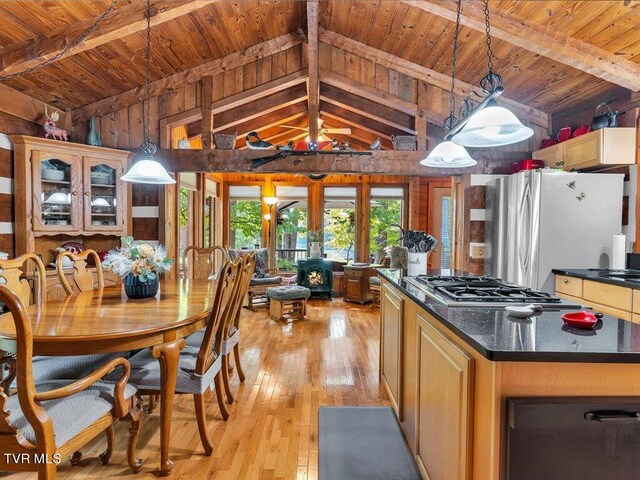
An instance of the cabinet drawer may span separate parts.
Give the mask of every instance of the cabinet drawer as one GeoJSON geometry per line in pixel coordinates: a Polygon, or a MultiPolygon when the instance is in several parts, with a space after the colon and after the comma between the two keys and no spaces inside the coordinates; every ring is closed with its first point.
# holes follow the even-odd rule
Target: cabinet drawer
{"type": "Polygon", "coordinates": [[[631,319],[633,323],[640,323],[640,314],[634,314],[636,313],[632,314],[632,319],[631,319]]]}
{"type": "Polygon", "coordinates": [[[594,311],[601,312],[608,315],[626,320],[632,320],[632,314],[630,311],[626,311],[605,305],[600,304],[593,302],[584,302],[585,306],[591,307],[594,311]]]}
{"type": "Polygon", "coordinates": [[[579,278],[572,277],[560,275],[556,275],[556,291],[562,293],[575,297],[582,298],[583,296],[583,280],[579,278]]]}
{"type": "Polygon", "coordinates": [[[583,283],[583,293],[582,297],[587,301],[593,302],[619,310],[630,312],[632,309],[632,289],[603,283],[585,280],[583,283]]]}
{"type": "Polygon", "coordinates": [[[344,269],[344,272],[346,277],[355,278],[361,278],[362,276],[362,271],[360,270],[344,269]]]}
{"type": "Polygon", "coordinates": [[[640,314],[640,290],[633,290],[633,312],[636,313],[640,314]]]}

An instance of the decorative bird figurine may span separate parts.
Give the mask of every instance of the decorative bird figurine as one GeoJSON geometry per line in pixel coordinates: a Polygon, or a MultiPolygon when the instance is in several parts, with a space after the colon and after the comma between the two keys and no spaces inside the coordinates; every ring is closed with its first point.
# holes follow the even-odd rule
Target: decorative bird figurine
{"type": "Polygon", "coordinates": [[[381,141],[379,137],[373,142],[372,142],[369,148],[369,150],[375,151],[376,150],[380,150],[381,148],[381,141]]]}
{"type": "Polygon", "coordinates": [[[348,141],[345,141],[341,147],[340,148],[341,150],[346,151],[352,151],[353,149],[350,145],[348,141]]]}
{"type": "Polygon", "coordinates": [[[340,146],[338,140],[334,138],[335,139],[332,139],[330,143],[331,145],[331,150],[340,150],[340,146]]]}
{"type": "Polygon", "coordinates": [[[274,148],[273,144],[266,141],[261,140],[257,132],[251,132],[245,137],[247,148],[254,150],[269,150],[274,148]]]}
{"type": "Polygon", "coordinates": [[[282,151],[293,151],[295,145],[293,141],[291,141],[286,145],[282,145],[276,146],[276,149],[282,151]]]}

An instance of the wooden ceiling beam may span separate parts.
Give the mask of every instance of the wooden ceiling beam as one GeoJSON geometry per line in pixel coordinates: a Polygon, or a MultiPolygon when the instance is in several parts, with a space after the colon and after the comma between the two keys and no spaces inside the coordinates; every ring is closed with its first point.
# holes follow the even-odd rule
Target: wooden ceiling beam
{"type": "Polygon", "coordinates": [[[307,115],[307,105],[302,101],[298,103],[273,112],[247,121],[229,128],[220,133],[231,133],[236,132],[238,138],[243,139],[249,133],[255,131],[258,133],[268,128],[284,123],[292,118],[296,118],[300,115],[307,115]]]}
{"type": "MultiPolygon", "coordinates": [[[[337,120],[345,124],[344,128],[358,128],[377,136],[390,140],[393,133],[389,132],[388,126],[373,121],[369,121],[366,117],[361,116],[356,113],[345,110],[328,103],[322,103],[320,110],[323,118],[337,120]]],[[[399,132],[400,135],[405,132],[399,132]]]]}
{"type": "MultiPolygon", "coordinates": [[[[383,148],[389,150],[393,150],[390,137],[377,132],[372,132],[369,130],[342,120],[342,119],[329,115],[325,115],[326,120],[325,125],[329,128],[351,128],[351,134],[349,136],[362,142],[366,143],[367,148],[378,138],[381,140],[383,148]]],[[[341,138],[345,136],[336,136],[336,138],[341,138]]]]}
{"type": "MultiPolygon", "coordinates": [[[[302,38],[298,32],[283,35],[250,47],[241,52],[237,52],[184,71],[162,78],[151,83],[151,96],[157,96],[169,90],[179,88],[187,84],[197,82],[205,76],[218,74],[289,49],[302,43],[302,38]]],[[[73,110],[73,123],[78,124],[86,120],[92,115],[100,116],[114,112],[130,105],[142,102],[146,97],[146,90],[144,86],[140,86],[117,95],[100,100],[73,110]]]]}
{"type": "Polygon", "coordinates": [[[358,96],[370,99],[385,106],[412,116],[416,116],[417,106],[415,103],[409,101],[378,89],[373,88],[344,76],[328,71],[320,70],[320,82],[337,88],[358,96]]]}
{"type": "MultiPolygon", "coordinates": [[[[401,58],[328,30],[320,29],[320,41],[334,47],[342,49],[352,54],[359,56],[417,79],[421,79],[446,91],[450,91],[451,77],[447,75],[401,58]]],[[[505,97],[501,96],[499,101],[511,107],[519,118],[543,128],[548,128],[548,114],[505,97]]],[[[480,88],[456,79],[455,86],[455,93],[465,97],[473,91],[481,94],[480,88]]]]}
{"type": "Polygon", "coordinates": [[[71,126],[71,116],[70,112],[66,112],[27,95],[6,85],[0,84],[0,98],[3,98],[0,102],[0,111],[35,124],[41,124],[45,117],[45,106],[50,116],[55,111],[59,112],[60,118],[56,125],[69,130],[71,126]]]}
{"type": "Polygon", "coordinates": [[[212,107],[213,114],[218,114],[251,103],[279,92],[288,89],[306,82],[308,75],[307,71],[303,69],[280,78],[217,101],[213,102],[212,107]]]}
{"type": "Polygon", "coordinates": [[[424,157],[424,152],[396,151],[374,151],[370,156],[322,154],[310,157],[294,155],[274,161],[256,169],[252,168],[251,160],[275,154],[275,151],[235,150],[230,151],[216,150],[193,150],[163,149],[158,151],[158,157],[163,159],[164,166],[171,172],[193,171],[197,172],[246,173],[301,173],[364,174],[376,174],[410,176],[447,176],[474,173],[483,173],[485,163],[481,162],[473,168],[457,169],[441,169],[423,166],[419,163],[424,157]]]}
{"type": "Polygon", "coordinates": [[[306,5],[307,9],[307,50],[309,79],[308,80],[308,99],[309,121],[309,136],[312,141],[318,141],[318,121],[319,99],[320,94],[319,87],[319,41],[318,30],[319,26],[318,19],[318,0],[308,0],[306,5]]]}
{"type": "Polygon", "coordinates": [[[307,93],[304,85],[300,85],[291,89],[279,92],[252,103],[243,105],[232,110],[229,110],[216,115],[214,132],[218,132],[223,130],[227,130],[231,127],[241,124],[253,119],[262,117],[285,107],[307,100],[307,93]]]}
{"type": "Polygon", "coordinates": [[[415,134],[414,123],[414,118],[408,115],[395,111],[376,103],[362,97],[350,94],[330,86],[323,86],[321,93],[321,100],[351,111],[376,122],[385,124],[397,130],[411,134],[415,134]]]}
{"type": "MultiPolygon", "coordinates": [[[[0,61],[0,75],[7,75],[15,74],[37,66],[52,59],[59,60],[100,46],[110,42],[146,29],[147,25],[146,16],[146,0],[136,0],[130,4],[114,10],[104,20],[86,39],[67,51],[63,53],[64,49],[78,38],[97,21],[97,17],[88,18],[60,28],[53,32],[45,38],[35,41],[31,40],[22,42],[4,49],[0,61]]],[[[151,5],[151,25],[154,26],[171,20],[207,6],[219,0],[186,0],[182,1],[168,0],[162,0],[151,5]]]]}
{"type": "MultiPolygon", "coordinates": [[[[561,31],[531,22],[526,19],[513,15],[498,8],[490,10],[491,35],[510,44],[579,70],[599,78],[635,91],[640,91],[640,65],[625,59],[619,55],[566,35],[561,31]]],[[[439,2],[424,0],[417,1],[403,0],[403,3],[454,22],[456,21],[456,5],[454,1],[439,2]]],[[[481,2],[464,2],[460,19],[462,25],[484,33],[486,28],[484,14],[481,2]]]]}

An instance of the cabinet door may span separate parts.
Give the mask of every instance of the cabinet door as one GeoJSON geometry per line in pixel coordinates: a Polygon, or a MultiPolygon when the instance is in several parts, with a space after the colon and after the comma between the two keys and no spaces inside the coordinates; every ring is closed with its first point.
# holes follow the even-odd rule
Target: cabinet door
{"type": "Polygon", "coordinates": [[[472,373],[473,359],[428,323],[427,319],[419,313],[418,318],[418,408],[416,459],[424,477],[430,480],[468,480],[471,474],[470,463],[472,373]]]}
{"type": "Polygon", "coordinates": [[[98,232],[121,232],[124,228],[124,216],[125,206],[124,183],[118,179],[123,173],[124,166],[122,162],[89,157],[83,157],[84,192],[84,230],[98,232]]]}
{"type": "Polygon", "coordinates": [[[572,139],[567,141],[564,146],[565,169],[580,168],[584,168],[599,165],[601,157],[601,147],[602,131],[597,131],[581,136],[572,139]]]}
{"type": "Polygon", "coordinates": [[[550,168],[563,168],[562,159],[562,145],[555,145],[550,147],[549,147],[533,152],[533,158],[544,161],[546,166],[550,168]]]}
{"type": "Polygon", "coordinates": [[[389,288],[384,288],[381,304],[381,380],[386,389],[399,420],[402,421],[402,360],[403,316],[404,302],[402,298],[389,288]]]}
{"type": "Polygon", "coordinates": [[[73,155],[53,153],[42,150],[33,150],[31,159],[32,163],[33,226],[33,231],[48,232],[78,232],[81,228],[81,214],[82,206],[81,202],[82,186],[81,178],[82,174],[80,157],[73,155]]]}
{"type": "Polygon", "coordinates": [[[346,277],[346,297],[351,300],[361,301],[361,284],[360,279],[354,278],[346,277]]]}

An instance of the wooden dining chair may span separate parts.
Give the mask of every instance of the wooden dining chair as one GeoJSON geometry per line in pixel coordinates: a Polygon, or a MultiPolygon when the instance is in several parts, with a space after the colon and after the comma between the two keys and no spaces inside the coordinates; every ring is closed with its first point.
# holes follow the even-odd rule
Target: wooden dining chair
{"type": "Polygon", "coordinates": [[[204,248],[192,245],[185,248],[182,255],[182,264],[185,270],[185,278],[202,280],[215,279],[217,274],[215,270],[216,258],[216,252],[222,253],[222,265],[229,259],[227,251],[223,246],[215,246],[208,248],[204,248]]]}
{"type": "Polygon", "coordinates": [[[98,457],[105,466],[109,462],[114,446],[114,420],[120,418],[131,422],[128,456],[128,462],[134,473],[140,470],[142,462],[135,458],[137,440],[142,419],[142,412],[133,386],[128,384],[130,365],[125,358],[116,358],[98,368],[89,375],[70,384],[58,381],[36,383],[32,371],[33,338],[30,318],[21,299],[5,286],[0,286],[0,299],[8,308],[15,327],[16,337],[17,394],[9,396],[0,388],[0,453],[0,471],[36,471],[39,480],[54,480],[57,475],[57,463],[105,431],[107,438],[107,450],[98,457]],[[118,368],[123,370],[114,383],[102,379],[118,368]]]}
{"type": "Polygon", "coordinates": [[[80,253],[75,253],[67,251],[59,252],[56,258],[56,268],[59,280],[67,295],[73,295],[77,292],[89,291],[98,288],[104,288],[104,280],[102,263],[96,251],[92,249],[87,249],[80,253]],[[65,258],[71,259],[73,263],[72,286],[68,281],[65,270],[63,267],[63,262],[65,258]],[[95,283],[93,273],[88,267],[87,260],[92,257],[96,271],[96,280],[95,283]],[[75,291],[73,286],[76,287],[75,291]]]}
{"type": "MultiPolygon", "coordinates": [[[[211,455],[214,447],[207,430],[205,394],[210,391],[213,382],[217,399],[223,419],[227,421],[229,414],[223,396],[221,369],[222,361],[222,332],[220,328],[233,312],[233,300],[240,285],[240,274],[241,260],[234,263],[226,261],[221,270],[216,283],[212,308],[202,342],[199,346],[187,346],[180,352],[178,374],[176,389],[176,394],[193,394],[195,411],[201,441],[206,455],[211,455]]],[[[132,369],[130,382],[137,387],[140,394],[147,395],[159,395],[161,387],[161,366],[148,348],[139,352],[130,359],[132,369]]]]}
{"type": "Polygon", "coordinates": [[[228,323],[223,327],[222,362],[223,382],[225,389],[228,404],[234,403],[234,398],[230,386],[230,371],[229,356],[233,350],[235,364],[240,382],[245,382],[245,375],[241,365],[239,347],[240,334],[239,327],[239,323],[244,299],[247,294],[251,280],[252,280],[256,263],[256,257],[254,252],[243,257],[244,261],[242,265],[241,276],[241,284],[236,296],[234,307],[234,311],[228,320],[228,323]]]}

